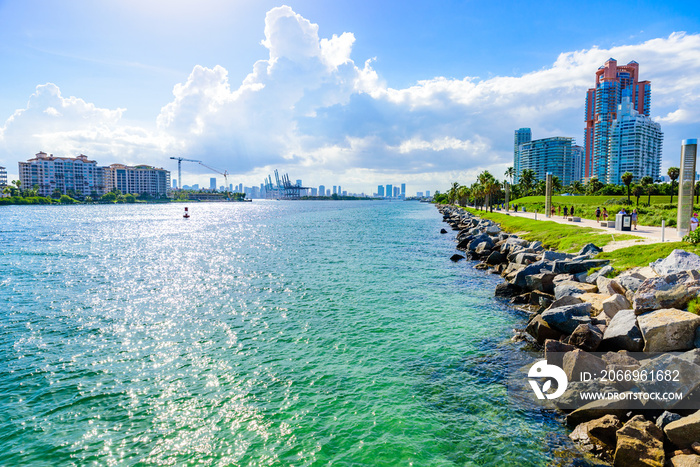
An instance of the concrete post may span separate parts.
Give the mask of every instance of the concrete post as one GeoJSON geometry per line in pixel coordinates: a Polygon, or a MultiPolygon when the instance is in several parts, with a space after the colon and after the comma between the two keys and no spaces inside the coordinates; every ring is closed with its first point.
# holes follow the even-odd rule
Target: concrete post
{"type": "Polygon", "coordinates": [[[682,141],[680,170],[678,192],[677,228],[678,236],[684,236],[690,231],[690,221],[693,211],[693,201],[696,167],[697,139],[687,139],[682,141]]]}
{"type": "Polygon", "coordinates": [[[545,215],[547,218],[551,218],[552,198],[552,173],[549,171],[546,175],[546,190],[545,194],[546,198],[545,203],[545,215]]]}

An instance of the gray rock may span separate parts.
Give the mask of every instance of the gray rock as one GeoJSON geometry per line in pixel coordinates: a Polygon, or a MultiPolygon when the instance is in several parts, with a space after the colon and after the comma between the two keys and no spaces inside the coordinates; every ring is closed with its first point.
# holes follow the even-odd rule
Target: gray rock
{"type": "Polygon", "coordinates": [[[602,311],[607,317],[611,319],[621,310],[627,309],[631,309],[631,305],[625,296],[618,294],[614,294],[602,302],[602,311]]]}
{"type": "Polygon", "coordinates": [[[554,276],[553,282],[556,286],[556,283],[567,281],[575,281],[575,276],[572,274],[556,274],[555,272],[555,278],[554,276]]]}
{"type": "Polygon", "coordinates": [[[541,318],[552,328],[569,336],[574,331],[579,324],[588,324],[591,320],[590,314],[591,306],[588,302],[555,308],[550,308],[542,313],[541,318]]]}
{"type": "Polygon", "coordinates": [[[493,240],[489,235],[485,234],[480,234],[472,239],[467,248],[472,251],[475,251],[480,244],[485,242],[489,248],[493,248],[494,244],[493,240]]]}
{"type": "Polygon", "coordinates": [[[592,243],[588,243],[583,247],[581,249],[578,253],[579,257],[581,255],[587,255],[591,254],[596,255],[602,252],[603,250],[592,243]]]}
{"type": "Polygon", "coordinates": [[[590,269],[607,265],[610,261],[606,260],[601,260],[590,259],[586,260],[556,261],[552,265],[552,272],[559,274],[575,274],[588,271],[590,269]]]}
{"type": "Polygon", "coordinates": [[[578,325],[569,338],[569,344],[587,352],[593,352],[597,350],[603,338],[603,334],[598,327],[595,326],[590,323],[578,325]]]}
{"type": "MultiPolygon", "coordinates": [[[[630,400],[610,399],[605,399],[593,401],[586,404],[570,413],[566,418],[567,425],[572,426],[605,416],[609,414],[614,415],[621,419],[625,417],[630,410],[630,400]]],[[[594,390],[600,386],[593,386],[594,390]]]]}
{"type": "Polygon", "coordinates": [[[642,284],[647,278],[641,274],[635,273],[628,274],[621,274],[614,279],[627,290],[634,292],[636,292],[642,284]]]}
{"type": "Polygon", "coordinates": [[[585,302],[577,296],[567,295],[559,299],[554,301],[550,306],[550,308],[556,308],[583,303],[585,302]]]}
{"type": "MultiPolygon", "coordinates": [[[[655,358],[644,360],[639,370],[648,374],[668,374],[673,380],[668,382],[663,378],[650,378],[636,382],[636,385],[640,391],[648,393],[657,393],[661,394],[671,392],[684,394],[686,396],[697,392],[700,387],[700,367],[692,363],[673,354],[661,354],[655,358]]],[[[682,401],[662,401],[663,407],[672,408],[683,403],[682,401]]]]}
{"type": "Polygon", "coordinates": [[[461,260],[465,259],[465,257],[461,255],[457,254],[455,254],[450,257],[450,261],[457,262],[461,260]]]}
{"type": "Polygon", "coordinates": [[[544,249],[542,245],[542,242],[538,241],[533,241],[535,242],[530,243],[529,248],[530,248],[538,252],[542,252],[544,249]]]}
{"type": "Polygon", "coordinates": [[[606,363],[600,358],[580,349],[576,349],[563,355],[563,369],[566,374],[569,381],[581,381],[581,374],[584,372],[588,372],[592,374],[599,374],[606,369],[606,363]]]}
{"type": "Polygon", "coordinates": [[[672,457],[667,463],[670,467],[696,467],[700,466],[700,455],[696,454],[679,454],[672,457]]]}
{"type": "Polygon", "coordinates": [[[672,443],[681,448],[690,448],[694,442],[700,441],[700,410],[688,416],[667,424],[664,430],[668,438],[672,443]]]}
{"type": "Polygon", "coordinates": [[[526,327],[525,331],[537,340],[540,345],[544,344],[548,340],[558,340],[562,334],[558,331],[552,328],[542,319],[541,315],[536,315],[531,320],[526,327]]]}
{"type": "Polygon", "coordinates": [[[517,262],[517,257],[521,254],[531,254],[536,256],[537,252],[529,248],[526,248],[512,247],[509,254],[508,255],[508,261],[511,262],[517,262]]]}
{"type": "Polygon", "coordinates": [[[674,421],[676,421],[682,418],[681,415],[667,411],[664,411],[658,418],[657,416],[656,423],[657,427],[663,430],[665,426],[674,421]]]}
{"type": "Polygon", "coordinates": [[[640,352],[643,347],[643,340],[641,331],[637,324],[637,317],[632,309],[618,311],[614,316],[606,329],[600,346],[601,350],[627,350],[633,352],[640,352]]]}
{"type": "Polygon", "coordinates": [[[547,250],[542,253],[542,259],[550,261],[561,261],[573,259],[573,255],[566,253],[558,252],[551,250],[547,250]]]}
{"type": "Polygon", "coordinates": [[[548,364],[555,365],[563,369],[563,358],[566,353],[575,350],[574,345],[566,344],[556,340],[549,339],[544,342],[544,354],[548,364]]]}
{"type": "Polygon", "coordinates": [[[613,279],[608,278],[604,276],[599,276],[596,281],[596,284],[600,292],[608,295],[612,295],[619,294],[624,295],[626,291],[622,286],[613,279]]]}
{"type": "Polygon", "coordinates": [[[596,279],[600,276],[605,276],[610,273],[614,271],[613,267],[609,265],[607,265],[596,271],[594,272],[589,275],[586,280],[589,283],[594,284],[596,283],[596,279]]]}
{"type": "Polygon", "coordinates": [[[527,266],[520,270],[515,274],[512,282],[516,285],[524,289],[527,285],[526,277],[529,275],[536,274],[540,273],[543,268],[547,267],[548,263],[542,261],[538,261],[527,266]]]}
{"type": "Polygon", "coordinates": [[[700,366],[700,348],[696,348],[681,354],[677,357],[699,366],[700,366]]]}
{"type": "Polygon", "coordinates": [[[526,277],[526,285],[529,290],[536,290],[550,294],[553,294],[554,288],[553,280],[556,276],[552,273],[541,273],[537,274],[534,274],[526,277]]]}
{"type": "Polygon", "coordinates": [[[596,286],[590,284],[571,281],[566,281],[555,284],[554,293],[556,299],[559,299],[567,295],[578,295],[586,293],[593,293],[597,292],[596,286]]]}
{"type": "Polygon", "coordinates": [[[517,253],[516,257],[514,262],[521,264],[527,265],[535,262],[538,261],[538,255],[534,253],[517,253]]]}
{"type": "Polygon", "coordinates": [[[496,287],[495,292],[495,296],[502,298],[511,298],[518,295],[522,293],[522,289],[508,282],[499,283],[496,287]]]}
{"type": "Polygon", "coordinates": [[[577,425],[569,436],[578,446],[580,450],[598,457],[607,462],[611,462],[616,445],[616,433],[623,425],[619,418],[612,415],[606,415],[606,416],[577,425]]]}
{"type": "Polygon", "coordinates": [[[443,227],[440,231],[441,234],[446,234],[448,233],[447,230],[446,231],[443,227]]]}
{"type": "Polygon", "coordinates": [[[487,256],[490,254],[491,250],[493,247],[493,243],[484,241],[484,242],[479,243],[474,251],[478,255],[484,257],[482,256],[487,256]]]}
{"type": "Polygon", "coordinates": [[[587,272],[582,272],[574,275],[576,281],[579,282],[585,283],[588,276],[587,272]]]}
{"type": "Polygon", "coordinates": [[[686,350],[694,349],[694,341],[696,329],[700,326],[700,316],[684,311],[672,308],[659,310],[640,315],[637,320],[645,343],[643,352],[660,352],[686,350]]]}
{"type": "Polygon", "coordinates": [[[666,275],[689,270],[700,270],[700,256],[693,253],[688,252],[684,250],[676,249],[671,252],[666,258],[657,260],[649,265],[658,275],[666,275]]]}
{"type": "Polygon", "coordinates": [[[490,254],[485,261],[486,263],[490,265],[494,265],[501,264],[506,262],[506,256],[499,252],[494,250],[490,254]]]}
{"type": "Polygon", "coordinates": [[[491,225],[484,230],[485,233],[492,236],[498,236],[501,231],[501,229],[496,225],[491,225]]]}

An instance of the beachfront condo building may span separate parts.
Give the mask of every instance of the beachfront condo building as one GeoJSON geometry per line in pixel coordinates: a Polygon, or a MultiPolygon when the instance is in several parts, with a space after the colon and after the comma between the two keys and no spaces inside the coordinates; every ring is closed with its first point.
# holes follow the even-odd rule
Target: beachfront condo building
{"type": "Polygon", "coordinates": [[[639,64],[633,60],[626,65],[618,65],[616,59],[610,58],[596,72],[595,87],[588,90],[586,95],[585,116],[586,125],[584,136],[585,160],[584,177],[586,181],[592,177],[596,177],[601,181],[608,181],[610,140],[613,129],[613,123],[617,117],[618,109],[624,97],[628,97],[632,107],[641,115],[649,117],[650,111],[651,86],[649,81],[639,81],[639,64]]]}
{"type": "Polygon", "coordinates": [[[572,153],[572,146],[573,138],[559,136],[530,141],[520,144],[516,157],[517,164],[521,171],[529,169],[534,171],[536,180],[546,180],[546,173],[551,173],[559,179],[563,186],[570,184],[573,180],[574,167],[572,153]]]}
{"type": "Polygon", "coordinates": [[[514,141],[514,166],[515,174],[513,182],[518,184],[519,176],[522,170],[520,167],[520,162],[518,153],[520,145],[524,143],[530,142],[532,139],[531,128],[522,128],[515,130],[514,141]]]}
{"type": "Polygon", "coordinates": [[[319,185],[318,190],[318,195],[320,196],[324,196],[326,192],[326,189],[324,185],[319,185]]]}
{"type": "Polygon", "coordinates": [[[385,190],[384,185],[378,185],[378,192],[377,190],[378,197],[384,197],[385,190]]]}
{"type": "Polygon", "coordinates": [[[146,165],[128,166],[121,164],[113,164],[108,167],[104,167],[104,172],[105,186],[107,193],[116,189],[125,194],[146,194],[153,197],[162,197],[167,195],[170,187],[170,172],[164,169],[146,165]]]}
{"type": "Polygon", "coordinates": [[[572,181],[582,181],[584,177],[585,160],[585,156],[584,147],[579,145],[574,144],[572,147],[572,181]]]}
{"type": "Polygon", "coordinates": [[[106,192],[105,185],[103,167],[98,167],[96,161],[90,160],[82,154],[75,158],[65,157],[56,157],[52,154],[40,152],[26,162],[19,162],[19,175],[22,188],[32,188],[37,186],[39,196],[52,196],[57,189],[62,194],[68,194],[69,190],[77,196],[101,196],[106,192]]]}
{"type": "Polygon", "coordinates": [[[613,122],[610,133],[609,144],[607,179],[602,181],[619,185],[623,184],[621,177],[623,173],[628,172],[633,174],[633,183],[637,183],[645,176],[651,176],[654,180],[658,180],[660,176],[661,157],[663,137],[660,125],[647,116],[639,113],[635,108],[629,97],[625,97],[619,107],[616,119],[613,122]]]}
{"type": "Polygon", "coordinates": [[[0,187],[4,187],[7,186],[7,171],[5,167],[0,166],[0,187]]]}

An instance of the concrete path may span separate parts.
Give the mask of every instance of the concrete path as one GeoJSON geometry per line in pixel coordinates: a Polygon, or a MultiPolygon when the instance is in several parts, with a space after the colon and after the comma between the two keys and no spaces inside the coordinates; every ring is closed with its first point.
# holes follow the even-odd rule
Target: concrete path
{"type": "MultiPolygon", "coordinates": [[[[612,228],[601,227],[595,220],[581,218],[581,222],[571,222],[561,216],[557,215],[547,219],[543,213],[521,212],[498,210],[494,210],[494,212],[532,219],[542,220],[552,221],[563,224],[600,229],[602,234],[610,234],[614,236],[622,234],[628,234],[640,237],[642,239],[636,240],[614,241],[603,247],[603,251],[610,251],[629,246],[641,244],[646,244],[661,243],[663,235],[663,241],[668,242],[673,242],[680,241],[676,228],[672,227],[666,227],[662,233],[662,227],[642,226],[637,226],[637,230],[626,231],[624,232],[616,230],[612,228]]],[[[611,213],[611,217],[608,219],[614,220],[614,214],[611,213]]]]}

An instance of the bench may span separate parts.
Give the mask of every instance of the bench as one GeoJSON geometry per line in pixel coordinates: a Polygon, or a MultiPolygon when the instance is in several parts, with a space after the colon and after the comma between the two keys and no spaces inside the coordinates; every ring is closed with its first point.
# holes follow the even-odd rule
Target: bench
{"type": "Polygon", "coordinates": [[[579,217],[568,217],[567,220],[571,222],[581,222],[581,218],[579,217]]]}
{"type": "Polygon", "coordinates": [[[600,223],[601,227],[615,228],[615,221],[601,221],[600,223]]]}

